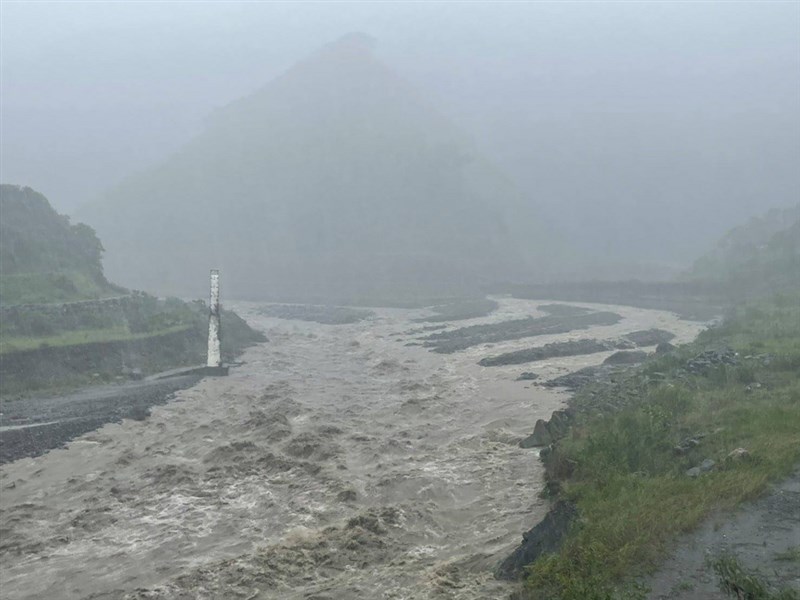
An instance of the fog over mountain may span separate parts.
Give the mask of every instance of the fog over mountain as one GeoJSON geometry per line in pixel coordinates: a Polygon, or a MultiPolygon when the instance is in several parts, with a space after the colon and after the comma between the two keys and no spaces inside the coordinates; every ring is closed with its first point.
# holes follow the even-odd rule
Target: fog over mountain
{"type": "MultiPolygon", "coordinates": [[[[96,202],[132,174],[154,168],[205,131],[208,114],[253,93],[320,46],[350,31],[366,31],[379,41],[373,55],[404,80],[468,142],[471,155],[483,157],[519,191],[535,223],[565,244],[536,260],[536,278],[659,277],[680,272],[732,227],[769,208],[793,205],[800,195],[800,8],[796,3],[765,2],[707,3],[350,3],[231,3],[4,3],[2,23],[2,180],[41,189],[62,212],[74,213],[79,206],[96,202]]],[[[530,224],[505,214],[505,224],[523,229],[530,224]]]]}
{"type": "Polygon", "coordinates": [[[466,138],[393,71],[374,58],[370,36],[354,33],[323,47],[260,90],[212,114],[207,130],[158,167],[131,177],[80,213],[106,241],[108,273],[141,288],[181,295],[202,290],[205,270],[211,265],[222,267],[233,293],[252,298],[404,298],[421,293],[459,293],[521,274],[525,249],[534,255],[547,245],[519,192],[476,151],[466,138]],[[527,236],[519,235],[508,223],[527,223],[527,236]]]}
{"type": "Polygon", "coordinates": [[[696,261],[691,270],[683,276],[688,279],[735,282],[752,292],[759,289],[775,292],[796,288],[800,279],[800,204],[793,207],[782,209],[773,209],[764,214],[753,217],[746,223],[734,228],[719,240],[713,250],[696,261]]]}

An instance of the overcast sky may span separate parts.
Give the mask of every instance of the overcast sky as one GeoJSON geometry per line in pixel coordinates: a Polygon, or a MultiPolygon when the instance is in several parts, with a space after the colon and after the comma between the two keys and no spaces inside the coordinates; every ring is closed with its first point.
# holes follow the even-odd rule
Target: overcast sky
{"type": "MultiPolygon", "coordinates": [[[[417,86],[512,175],[525,190],[552,204],[586,195],[586,190],[543,181],[540,190],[530,174],[550,173],[560,154],[573,161],[566,177],[609,188],[599,200],[612,196],[630,173],[634,184],[648,166],[636,164],[648,151],[642,136],[664,149],[650,161],[681,160],[683,142],[700,156],[725,155],[725,168],[735,173],[762,156],[757,177],[770,181],[765,198],[728,199],[731,222],[753,212],[756,205],[788,204],[800,189],[793,165],[800,157],[800,13],[799,2],[435,3],[249,2],[10,2],[2,1],[2,181],[30,185],[44,192],[58,209],[70,212],[129,174],[161,160],[202,128],[203,118],[214,109],[255,90],[323,44],[351,31],[364,31],[378,39],[377,55],[417,86]],[[614,172],[598,184],[574,172],[587,162],[586,168],[614,172]],[[615,158],[607,168],[601,163],[609,154],[615,158]]],[[[735,194],[724,187],[708,191],[710,207],[735,194]]],[[[648,202],[632,193],[625,202],[648,202]]]]}

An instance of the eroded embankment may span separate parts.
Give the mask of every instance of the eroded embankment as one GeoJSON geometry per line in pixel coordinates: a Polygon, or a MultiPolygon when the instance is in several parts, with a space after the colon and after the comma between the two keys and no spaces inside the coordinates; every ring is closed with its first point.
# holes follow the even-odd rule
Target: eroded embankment
{"type": "MultiPolygon", "coordinates": [[[[16,461],[1,467],[3,592],[8,598],[422,598],[472,599],[505,596],[515,585],[494,579],[493,567],[515,547],[520,533],[545,516],[548,505],[535,495],[542,480],[542,465],[520,443],[536,422],[564,404],[565,393],[517,380],[517,366],[483,368],[476,363],[490,353],[518,351],[531,343],[526,339],[499,341],[492,347],[476,346],[448,355],[407,344],[430,332],[419,332],[423,311],[377,309],[370,320],[335,326],[266,317],[242,306],[252,323],[265,331],[271,342],[250,349],[228,378],[208,379],[176,394],[174,402],[154,408],[149,419],[108,425],[44,456],[16,461]]],[[[613,307],[618,322],[579,331],[536,336],[541,344],[566,341],[576,334],[606,339],[653,327],[674,331],[681,341],[693,337],[699,327],[666,313],[613,307]]],[[[465,325],[488,325],[543,316],[532,302],[503,299],[495,312],[465,325]]],[[[604,359],[609,353],[544,360],[535,366],[543,381],[604,359]]]]}
{"type": "Polygon", "coordinates": [[[752,598],[797,598],[800,590],[795,568],[775,568],[776,560],[795,561],[800,525],[796,512],[796,482],[792,478],[769,491],[768,485],[790,474],[800,460],[800,382],[797,377],[800,362],[798,305],[779,300],[738,309],[723,325],[704,331],[695,343],[666,350],[637,369],[598,372],[584,381],[572,380],[580,388],[566,409],[556,411],[549,420],[540,420],[525,445],[541,447],[548,495],[556,500],[547,520],[526,534],[523,544],[499,567],[500,576],[518,577],[524,566],[533,563],[527,582],[530,597],[577,597],[587,589],[603,597],[614,597],[635,587],[635,580],[662,561],[679,533],[691,531],[714,513],[714,523],[686,536],[664,568],[650,580],[654,597],[723,598],[719,583],[752,598]],[[726,512],[766,492],[768,496],[754,504],[746,504],[735,517],[726,512]],[[751,539],[741,532],[728,541],[726,532],[741,526],[751,539]],[[759,552],[751,552],[753,539],[764,543],[759,552]]]}
{"type": "MultiPolygon", "coordinates": [[[[90,301],[2,307],[2,344],[0,348],[0,396],[3,400],[59,394],[80,388],[140,379],[144,376],[183,366],[199,365],[205,362],[208,334],[208,310],[202,302],[185,303],[176,299],[162,300],[140,293],[127,296],[90,301]]],[[[225,310],[222,315],[225,331],[222,344],[223,360],[230,361],[246,347],[265,340],[261,334],[253,330],[235,313],[225,310]]]]}
{"type": "Polygon", "coordinates": [[[128,379],[132,371],[131,365],[136,365],[138,374],[149,373],[172,366],[200,364],[203,358],[203,342],[207,339],[203,332],[186,326],[175,331],[135,339],[76,344],[64,346],[44,346],[34,349],[0,354],[0,375],[4,382],[4,399],[13,397],[12,392],[22,395],[38,389],[47,390],[60,385],[66,387],[76,382],[91,383],[93,378],[97,381],[106,381],[115,377],[128,379]]]}

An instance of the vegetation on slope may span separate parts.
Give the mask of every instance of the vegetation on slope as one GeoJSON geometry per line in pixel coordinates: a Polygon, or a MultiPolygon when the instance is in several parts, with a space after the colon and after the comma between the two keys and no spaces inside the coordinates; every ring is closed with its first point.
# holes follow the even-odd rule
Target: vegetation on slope
{"type": "Polygon", "coordinates": [[[697,260],[688,275],[687,279],[722,282],[738,290],[745,289],[762,293],[766,290],[774,291],[797,288],[800,284],[800,204],[792,208],[773,209],[761,216],[753,218],[745,224],[733,229],[720,240],[713,251],[697,260]]]}
{"type": "MultiPolygon", "coordinates": [[[[198,365],[205,362],[207,346],[208,306],[202,301],[188,303],[175,299],[160,300],[146,295],[139,295],[134,300],[104,314],[101,310],[94,326],[84,326],[86,313],[75,314],[73,322],[59,328],[52,328],[55,322],[51,319],[35,320],[36,326],[49,328],[48,332],[28,335],[18,331],[14,336],[4,332],[0,337],[0,396],[5,398],[29,395],[33,393],[62,391],[91,384],[105,383],[135,378],[177,367],[198,365]],[[99,321],[111,319],[104,325],[99,321]]],[[[224,361],[231,362],[248,346],[266,339],[262,334],[253,330],[234,312],[222,310],[222,355],[224,361]]],[[[4,319],[2,328],[10,329],[4,319]]]]}
{"type": "MultiPolygon", "coordinates": [[[[135,371],[144,373],[203,362],[207,340],[208,308],[202,301],[188,303],[175,298],[161,299],[139,292],[133,292],[109,283],[104,276],[101,260],[103,247],[92,229],[82,224],[72,225],[67,217],[56,212],[45,197],[32,189],[3,184],[0,188],[0,325],[0,367],[3,377],[1,393],[5,395],[113,379],[135,371]],[[153,343],[147,357],[131,352],[120,353],[117,360],[100,360],[104,345],[132,343],[177,333],[185,334],[182,343],[170,346],[153,343]],[[102,365],[88,374],[53,350],[60,349],[87,357],[83,365],[102,365]]],[[[223,355],[229,360],[248,345],[265,339],[234,313],[223,311],[223,355]]]]}
{"type": "Polygon", "coordinates": [[[733,301],[750,301],[779,292],[789,292],[800,289],[800,205],[791,208],[774,209],[732,230],[717,242],[713,250],[696,261],[692,268],[675,281],[611,281],[599,280],[494,286],[492,291],[510,293],[517,297],[534,299],[551,298],[562,300],[617,304],[672,311],[687,319],[708,320],[733,301]]]}
{"type": "MultiPolygon", "coordinates": [[[[0,354],[42,348],[66,346],[77,346],[89,343],[134,340],[186,330],[193,330],[197,337],[197,353],[201,355],[205,348],[208,319],[208,307],[203,301],[187,302],[174,298],[160,299],[135,291],[130,297],[109,303],[92,303],[85,306],[72,306],[69,312],[42,312],[39,307],[33,306],[10,312],[0,322],[0,354]]],[[[248,342],[261,341],[263,337],[248,327],[244,321],[233,312],[223,310],[222,317],[225,329],[223,336],[223,352],[229,359],[248,342]]]]}
{"type": "Polygon", "coordinates": [[[790,295],[736,309],[721,326],[708,329],[695,342],[649,362],[615,383],[581,390],[575,398],[578,418],[567,436],[556,444],[545,460],[551,489],[576,506],[579,515],[558,552],[541,557],[530,567],[526,588],[531,598],[608,599],[637,595],[625,582],[654,566],[678,533],[690,530],[716,509],[728,509],[763,492],[769,482],[787,475],[800,459],[800,295],[790,295]],[[739,352],[734,364],[697,357],[713,356],[724,347],[739,352]],[[687,472],[708,458],[716,463],[708,472],[687,472]],[[739,447],[747,450],[747,454],[732,454],[739,447]]]}
{"type": "Polygon", "coordinates": [[[0,305],[45,302],[62,302],[91,299],[120,294],[123,290],[108,283],[104,277],[101,261],[103,247],[92,228],[82,223],[71,224],[68,217],[55,211],[44,196],[30,188],[4,184],[0,184],[0,292],[0,305]]]}

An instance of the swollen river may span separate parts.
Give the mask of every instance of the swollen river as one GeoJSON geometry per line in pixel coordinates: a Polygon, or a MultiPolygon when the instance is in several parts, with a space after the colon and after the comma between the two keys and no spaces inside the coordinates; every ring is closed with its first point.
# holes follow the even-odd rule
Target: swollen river
{"type": "MultiPolygon", "coordinates": [[[[423,324],[412,320],[429,313],[419,310],[376,309],[376,317],[351,325],[325,325],[260,316],[254,304],[232,306],[270,340],[247,351],[228,378],[208,378],[153,410],[149,419],[105,426],[41,457],[23,459],[0,467],[0,558],[2,565],[1,598],[198,599],[475,599],[507,597],[515,586],[493,579],[492,568],[520,542],[522,534],[544,516],[548,505],[538,497],[543,475],[535,450],[521,449],[517,443],[566,401],[566,393],[515,379],[523,370],[536,372],[542,381],[603,361],[611,352],[553,359],[522,365],[483,368],[476,363],[483,357],[551,342],[584,338],[612,339],[631,331],[656,327],[676,333],[675,344],[693,339],[702,326],[661,311],[602,306],[623,316],[618,324],[474,347],[454,354],[437,354],[413,343],[423,324]]],[[[500,308],[488,317],[447,324],[456,327],[541,315],[536,308],[541,302],[500,298],[500,308]]]]}

